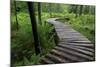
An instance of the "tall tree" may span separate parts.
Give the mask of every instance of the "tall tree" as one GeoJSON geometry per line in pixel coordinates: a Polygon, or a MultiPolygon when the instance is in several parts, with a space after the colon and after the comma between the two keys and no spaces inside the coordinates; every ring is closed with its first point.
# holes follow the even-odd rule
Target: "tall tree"
{"type": "Polygon", "coordinates": [[[16,21],[17,31],[19,29],[19,25],[17,16],[17,12],[16,1],[14,1],[15,13],[16,21]]]}
{"type": "Polygon", "coordinates": [[[75,14],[76,16],[75,17],[79,16],[78,15],[78,5],[75,5],[75,14]]]}
{"type": "Polygon", "coordinates": [[[68,8],[69,9],[68,12],[70,13],[74,13],[74,8],[75,10],[74,6],[75,7],[74,5],[69,5],[68,8]]]}
{"type": "Polygon", "coordinates": [[[82,15],[83,7],[83,5],[80,5],[80,10],[79,8],[80,12],[79,10],[79,15],[82,15]]]}
{"type": "Polygon", "coordinates": [[[56,4],[56,12],[59,13],[61,12],[61,8],[60,10],[61,7],[60,4],[56,4]]]}
{"type": "Polygon", "coordinates": [[[32,27],[33,34],[34,38],[35,48],[36,55],[38,55],[40,52],[40,42],[39,41],[37,29],[36,20],[35,14],[34,3],[30,2],[28,2],[28,7],[30,16],[32,27]]]}
{"type": "Polygon", "coordinates": [[[52,17],[52,12],[51,14],[52,11],[52,9],[51,5],[53,4],[49,3],[48,4],[48,12],[50,13],[50,17],[52,17]]]}
{"type": "Polygon", "coordinates": [[[90,6],[86,5],[84,7],[84,14],[89,14],[89,7],[90,6]]]}
{"type": "Polygon", "coordinates": [[[94,15],[95,13],[95,6],[89,6],[89,14],[94,15]]]}
{"type": "Polygon", "coordinates": [[[91,6],[91,11],[92,15],[95,15],[95,6],[91,6]]]}
{"type": "Polygon", "coordinates": [[[42,3],[38,2],[38,18],[40,25],[42,23],[41,20],[41,4],[42,3]]]}

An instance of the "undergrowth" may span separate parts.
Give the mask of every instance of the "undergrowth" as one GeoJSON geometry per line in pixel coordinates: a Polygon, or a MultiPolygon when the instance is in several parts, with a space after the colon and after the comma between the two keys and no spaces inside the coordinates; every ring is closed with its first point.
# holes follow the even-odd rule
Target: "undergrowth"
{"type": "Polygon", "coordinates": [[[54,37],[55,33],[51,31],[55,28],[46,22],[42,21],[42,24],[37,23],[38,32],[41,48],[41,53],[37,56],[36,54],[35,56],[34,45],[34,38],[32,34],[32,29],[30,19],[28,14],[24,13],[20,13],[16,16],[18,16],[19,29],[17,31],[16,26],[16,21],[14,20],[15,18],[15,16],[12,16],[11,19],[11,59],[12,57],[11,63],[13,66],[17,66],[15,65],[19,66],[26,65],[39,64],[40,61],[42,56],[45,56],[55,45],[54,37]]]}

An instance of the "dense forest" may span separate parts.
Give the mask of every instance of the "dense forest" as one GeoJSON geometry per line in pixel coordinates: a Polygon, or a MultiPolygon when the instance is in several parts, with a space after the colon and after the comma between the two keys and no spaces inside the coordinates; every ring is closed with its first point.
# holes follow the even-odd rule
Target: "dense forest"
{"type": "Polygon", "coordinates": [[[46,3],[34,2],[32,6],[34,12],[33,21],[36,22],[36,31],[34,30],[33,29],[30,16],[29,7],[30,4],[26,3],[28,2],[18,1],[11,1],[11,63],[13,66],[16,65],[26,65],[39,64],[40,61],[42,57],[46,55],[52,48],[56,46],[56,40],[58,40],[58,38],[56,36],[56,32],[54,30],[54,26],[51,25],[46,22],[47,19],[55,17],[59,17],[59,19],[58,20],[66,24],[70,24],[73,28],[89,39],[94,45],[95,43],[95,6],[85,5],[66,4],[52,3],[46,3]],[[37,40],[38,44],[38,48],[37,46],[34,45],[37,40]],[[37,38],[35,41],[35,36],[32,36],[35,34],[37,38]],[[37,47],[38,51],[37,53],[36,48],[37,47]]]}

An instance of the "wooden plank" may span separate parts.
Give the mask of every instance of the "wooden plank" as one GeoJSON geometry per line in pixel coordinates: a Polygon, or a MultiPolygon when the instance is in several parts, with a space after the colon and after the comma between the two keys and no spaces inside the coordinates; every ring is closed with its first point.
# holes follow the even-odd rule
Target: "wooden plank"
{"type": "Polygon", "coordinates": [[[90,48],[94,48],[94,45],[90,44],[86,44],[80,43],[75,43],[63,42],[59,42],[62,44],[71,45],[75,46],[73,45],[78,46],[82,46],[90,48]]]}
{"type": "Polygon", "coordinates": [[[67,60],[71,62],[73,61],[76,62],[80,62],[78,61],[82,62],[80,61],[85,61],[87,60],[74,56],[73,56],[69,54],[64,53],[63,51],[59,51],[55,49],[53,49],[52,52],[52,54],[54,54],[61,57],[61,58],[65,58],[67,60]]]}
{"type": "Polygon", "coordinates": [[[61,38],[62,39],[67,37],[67,38],[71,37],[72,38],[78,38],[82,39],[83,37],[84,41],[85,39],[87,40],[89,40],[82,35],[73,29],[72,29],[70,25],[65,25],[65,24],[58,21],[54,21],[59,18],[52,18],[47,20],[48,22],[53,24],[55,27],[55,29],[60,39],[61,38]],[[71,30],[72,30],[72,31],[71,32],[71,30]],[[60,31],[60,32],[59,33],[59,31],[60,31]],[[73,32],[73,33],[72,34],[72,32],[73,32]]]}
{"type": "Polygon", "coordinates": [[[86,51],[88,50],[84,50],[77,48],[73,47],[75,46],[69,45],[60,44],[57,46],[62,47],[68,49],[73,50],[80,53],[91,56],[93,56],[94,53],[92,52],[86,51]]]}
{"type": "Polygon", "coordinates": [[[47,58],[43,58],[41,62],[42,63],[47,64],[49,64],[47,63],[52,64],[56,62],[50,60],[47,58]]]}
{"type": "Polygon", "coordinates": [[[95,57],[94,52],[94,45],[84,36],[75,30],[71,28],[71,26],[67,24],[66,26],[65,24],[55,20],[58,18],[51,18],[47,20],[48,23],[49,21],[49,23],[54,25],[55,29],[56,32],[59,38],[59,42],[57,46],[52,50],[51,51],[50,53],[45,56],[46,60],[45,58],[45,63],[47,60],[47,63],[51,63],[51,61],[55,62],[56,63],[60,63],[64,62],[63,63],[65,62],[70,63],[68,62],[72,63],[70,62],[76,62],[89,61],[93,61],[95,59],[94,55],[95,57]]]}
{"type": "Polygon", "coordinates": [[[74,56],[75,56],[86,59],[87,61],[90,60],[94,60],[94,58],[90,56],[88,56],[84,54],[80,53],[76,51],[71,50],[63,48],[57,46],[57,47],[54,48],[57,50],[62,51],[68,54],[70,54],[74,56]]]}
{"type": "Polygon", "coordinates": [[[48,55],[47,53],[47,58],[51,59],[52,60],[58,62],[56,63],[61,63],[62,62],[63,63],[68,61],[64,59],[59,57],[59,56],[54,55],[50,53],[48,55]]]}
{"type": "Polygon", "coordinates": [[[86,51],[88,51],[94,53],[94,48],[85,47],[83,46],[71,45],[62,44],[58,44],[58,46],[61,45],[59,46],[64,46],[64,47],[68,46],[79,49],[86,51]]]}

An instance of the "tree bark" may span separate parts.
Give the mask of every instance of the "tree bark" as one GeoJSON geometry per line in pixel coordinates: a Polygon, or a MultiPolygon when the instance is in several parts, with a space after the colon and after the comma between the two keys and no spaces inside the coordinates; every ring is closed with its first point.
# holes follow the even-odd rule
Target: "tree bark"
{"type": "Polygon", "coordinates": [[[36,55],[38,55],[40,52],[40,44],[38,36],[37,27],[36,20],[34,7],[34,3],[30,2],[28,2],[28,6],[30,17],[32,26],[32,30],[34,38],[35,48],[36,55]]]}
{"type": "Polygon", "coordinates": [[[16,5],[16,1],[14,1],[15,11],[15,15],[16,19],[17,31],[19,29],[19,25],[17,15],[17,10],[16,5]]]}
{"type": "Polygon", "coordinates": [[[75,12],[76,16],[75,17],[79,16],[78,15],[78,5],[75,5],[75,12]]]}
{"type": "Polygon", "coordinates": [[[50,12],[52,12],[51,3],[49,3],[48,6],[48,12],[50,13],[50,17],[52,17],[52,13],[50,12]]]}
{"type": "Polygon", "coordinates": [[[80,5],[80,10],[79,15],[82,15],[83,7],[83,5],[80,5]]]}
{"type": "Polygon", "coordinates": [[[41,20],[41,4],[42,3],[38,2],[38,18],[40,25],[42,23],[41,20]]]}

